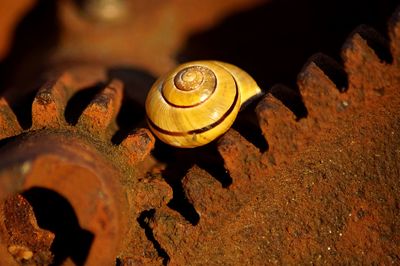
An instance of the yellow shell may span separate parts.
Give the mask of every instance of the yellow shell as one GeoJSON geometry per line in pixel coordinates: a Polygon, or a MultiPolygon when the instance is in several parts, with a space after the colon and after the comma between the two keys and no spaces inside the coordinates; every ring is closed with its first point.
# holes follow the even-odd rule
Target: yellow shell
{"type": "Polygon", "coordinates": [[[241,105],[249,99],[262,92],[251,76],[234,65],[217,61],[196,61],[182,64],[165,76],[158,79],[150,90],[146,100],[146,110],[149,127],[158,138],[164,142],[173,146],[185,148],[195,147],[207,144],[227,131],[233,123],[239,111],[241,105]]]}

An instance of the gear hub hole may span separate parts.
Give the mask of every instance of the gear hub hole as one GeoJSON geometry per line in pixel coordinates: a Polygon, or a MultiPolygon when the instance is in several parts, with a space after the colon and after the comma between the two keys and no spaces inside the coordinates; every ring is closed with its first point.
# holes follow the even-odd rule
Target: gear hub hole
{"type": "Polygon", "coordinates": [[[84,265],[94,238],[94,234],[80,227],[75,211],[67,199],[55,191],[39,187],[34,187],[20,194],[32,205],[38,225],[42,228],[51,231],[56,235],[50,251],[54,254],[54,260],[52,265],[61,265],[68,257],[77,265],[84,265]]]}

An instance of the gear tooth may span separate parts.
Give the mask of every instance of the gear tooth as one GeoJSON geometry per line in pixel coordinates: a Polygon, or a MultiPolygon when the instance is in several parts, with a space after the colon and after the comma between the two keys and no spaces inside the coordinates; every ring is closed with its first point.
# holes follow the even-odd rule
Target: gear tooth
{"type": "Polygon", "coordinates": [[[128,197],[129,201],[133,206],[137,206],[137,211],[148,210],[158,208],[167,204],[173,197],[173,193],[171,188],[165,181],[160,178],[147,178],[140,180],[137,185],[137,189],[128,192],[128,197]]]}
{"type": "Polygon", "coordinates": [[[72,78],[69,73],[65,73],[55,79],[50,80],[41,87],[37,93],[33,102],[32,107],[32,129],[38,129],[46,127],[57,127],[65,125],[65,121],[64,114],[67,102],[70,94],[68,88],[71,83],[72,78]]]}
{"type": "Polygon", "coordinates": [[[155,143],[155,138],[149,130],[144,128],[140,128],[131,133],[128,137],[124,139],[120,145],[121,147],[125,148],[126,154],[129,159],[129,163],[134,164],[144,160],[150,153],[154,147],[155,143]]]}
{"type": "Polygon", "coordinates": [[[353,40],[357,35],[364,41],[366,45],[362,48],[366,50],[364,51],[361,50],[367,58],[364,58],[364,63],[366,60],[370,61],[375,60],[373,61],[384,63],[391,63],[393,60],[390,50],[390,46],[388,40],[384,37],[375,29],[366,25],[360,25],[352,32],[347,40],[344,45],[344,50],[349,47],[349,48],[353,48],[352,45],[353,40]]]}
{"type": "Polygon", "coordinates": [[[386,46],[383,39],[374,30],[364,26],[361,26],[355,30],[345,43],[342,49],[342,57],[344,61],[345,70],[348,74],[349,85],[349,89],[348,93],[352,95],[352,100],[358,102],[363,102],[367,99],[382,95],[381,90],[389,84],[385,84],[390,80],[391,71],[389,70],[390,66],[385,62],[390,61],[387,50],[385,48],[386,46]],[[374,73],[375,78],[371,80],[370,73],[374,73]],[[356,86],[363,83],[363,87],[356,86]],[[382,56],[378,57],[378,52],[382,56]]]}
{"type": "Polygon", "coordinates": [[[398,66],[400,63],[400,6],[399,6],[394,13],[389,23],[389,28],[390,44],[393,57],[393,61],[394,65],[398,66]]]}
{"type": "MultiPolygon", "coordinates": [[[[256,111],[259,121],[260,126],[264,136],[267,140],[269,149],[268,150],[269,161],[273,164],[277,161],[283,160],[288,154],[297,150],[297,146],[295,143],[295,136],[298,131],[298,126],[296,123],[296,117],[293,112],[286,107],[283,103],[270,93],[261,100],[257,106],[256,111]],[[281,156],[278,159],[277,156],[281,156]]],[[[281,87],[287,90],[289,89],[285,87],[281,87]]],[[[274,86],[273,90],[277,90],[274,86]]]]}
{"type": "Polygon", "coordinates": [[[188,237],[195,237],[194,227],[188,222],[177,212],[165,206],[165,207],[156,210],[154,215],[150,221],[149,225],[153,232],[155,238],[160,245],[167,253],[171,259],[175,259],[178,261],[183,261],[178,259],[183,255],[178,251],[182,241],[183,241],[188,237]]]}
{"type": "Polygon", "coordinates": [[[115,120],[121,106],[122,97],[123,93],[123,83],[118,80],[112,80],[109,85],[108,85],[99,93],[95,97],[91,102],[85,109],[79,119],[77,126],[86,130],[93,134],[95,134],[104,137],[109,137],[117,130],[117,126],[115,120]]]}
{"type": "Polygon", "coordinates": [[[155,248],[156,244],[149,234],[151,230],[148,229],[149,227],[147,223],[148,221],[147,211],[138,218],[135,223],[130,224],[127,234],[129,236],[125,239],[131,239],[130,243],[124,244],[124,250],[119,254],[124,254],[119,256],[118,257],[118,262],[116,265],[124,266],[133,265],[163,265],[163,258],[160,257],[160,251],[155,248]],[[132,249],[132,245],[135,245],[135,249],[132,249]]]}
{"type": "Polygon", "coordinates": [[[187,199],[194,207],[197,213],[203,218],[207,219],[207,216],[214,217],[220,210],[220,203],[224,202],[223,198],[225,194],[225,190],[224,190],[219,182],[206,171],[202,169],[195,165],[191,168],[182,181],[182,185],[187,199]],[[219,206],[215,206],[216,202],[219,206]]]}
{"type": "Polygon", "coordinates": [[[243,137],[236,131],[231,129],[218,141],[218,150],[222,157],[223,158],[225,167],[228,171],[233,181],[231,185],[235,187],[247,182],[254,176],[254,171],[258,170],[257,162],[261,161],[261,155],[260,151],[243,137]],[[242,177],[244,176],[248,177],[245,179],[242,177]]]}
{"type": "Polygon", "coordinates": [[[10,107],[7,101],[2,97],[0,99],[0,140],[6,138],[14,136],[19,134],[23,131],[18,121],[16,116],[10,107]]]}
{"type": "Polygon", "coordinates": [[[319,121],[327,121],[333,118],[331,114],[336,112],[337,107],[339,104],[340,93],[338,89],[331,79],[330,79],[318,65],[318,58],[312,58],[305,66],[298,76],[297,83],[299,87],[301,95],[307,110],[307,119],[314,119],[319,121]]]}

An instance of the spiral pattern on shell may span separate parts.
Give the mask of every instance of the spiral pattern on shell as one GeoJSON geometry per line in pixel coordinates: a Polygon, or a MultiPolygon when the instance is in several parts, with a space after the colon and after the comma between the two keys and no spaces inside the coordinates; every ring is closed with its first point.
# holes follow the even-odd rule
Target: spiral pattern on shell
{"type": "Polygon", "coordinates": [[[198,61],[181,65],[170,73],[156,81],[149,93],[146,102],[146,111],[150,128],[160,140],[171,145],[179,147],[194,147],[203,145],[208,143],[227,131],[232,124],[238,113],[242,102],[261,91],[255,82],[247,73],[232,65],[216,61],[198,61]]]}
{"type": "Polygon", "coordinates": [[[216,88],[217,83],[217,79],[213,71],[203,66],[190,66],[179,71],[175,76],[172,84],[167,82],[163,87],[161,92],[166,101],[172,105],[175,105],[179,107],[192,107],[202,103],[210,97],[214,92],[216,88]]]}

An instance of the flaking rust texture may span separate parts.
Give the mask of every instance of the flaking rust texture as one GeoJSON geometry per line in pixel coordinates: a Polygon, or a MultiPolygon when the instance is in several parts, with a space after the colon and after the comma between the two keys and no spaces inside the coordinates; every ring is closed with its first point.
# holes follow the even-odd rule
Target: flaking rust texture
{"type": "Polygon", "coordinates": [[[307,116],[299,119],[280,101],[273,94],[284,94],[285,88],[276,87],[259,102],[257,109],[260,126],[269,146],[269,150],[263,154],[235,131],[231,130],[219,140],[218,149],[232,178],[232,184],[224,189],[219,182],[207,172],[195,166],[187,173],[182,182],[186,196],[193,205],[200,218],[196,225],[190,224],[177,213],[168,208],[157,209],[150,223],[156,239],[170,257],[170,265],[248,265],[309,263],[314,264],[400,264],[400,131],[400,45],[400,31],[399,16],[395,17],[390,28],[392,62],[384,62],[368,44],[374,34],[362,34],[373,30],[361,28],[350,36],[343,47],[342,54],[348,85],[345,92],[336,86],[329,69],[336,69],[337,63],[323,55],[312,57],[298,76],[298,84],[303,102],[307,110],[307,116]]]}
{"type": "Polygon", "coordinates": [[[142,174],[140,163],[148,156],[154,144],[154,138],[147,129],[138,129],[125,136],[118,145],[111,144],[111,138],[117,130],[115,119],[121,105],[123,85],[119,80],[112,80],[104,84],[72,124],[67,122],[64,115],[67,103],[76,92],[104,80],[104,69],[78,68],[59,75],[45,83],[37,92],[32,104],[32,126],[28,129],[22,129],[5,98],[1,98],[2,106],[0,117],[7,122],[2,131],[3,142],[0,154],[0,196],[2,200],[0,207],[0,262],[10,266],[18,263],[25,265],[97,265],[101,264],[112,265],[120,253],[133,254],[141,260],[145,260],[137,250],[143,249],[155,261],[161,260],[141,226],[136,220],[144,210],[158,208],[171,198],[171,190],[166,183],[155,178],[139,179],[142,174]]]}
{"type": "Polygon", "coordinates": [[[379,35],[370,28],[360,27],[349,36],[342,49],[343,66],[321,53],[311,57],[297,77],[298,92],[282,86],[275,86],[257,102],[256,118],[269,149],[262,151],[233,128],[215,143],[203,148],[185,151],[162,146],[146,128],[140,128],[127,132],[120,132],[117,116],[120,112],[126,84],[117,79],[108,77],[103,67],[76,66],[49,79],[37,91],[31,105],[31,125],[22,125],[8,102],[19,93],[6,91],[0,99],[0,258],[1,265],[133,265],[218,265],[316,264],[400,264],[400,132],[400,9],[389,23],[390,51],[375,45],[382,42],[379,35]],[[74,106],[73,113],[68,107],[83,90],[94,87],[90,101],[74,106]],[[299,103],[303,103],[307,113],[299,112],[299,103]],[[222,163],[225,169],[220,171],[216,165],[222,163]],[[178,160],[162,160],[163,156],[178,160]]]}

